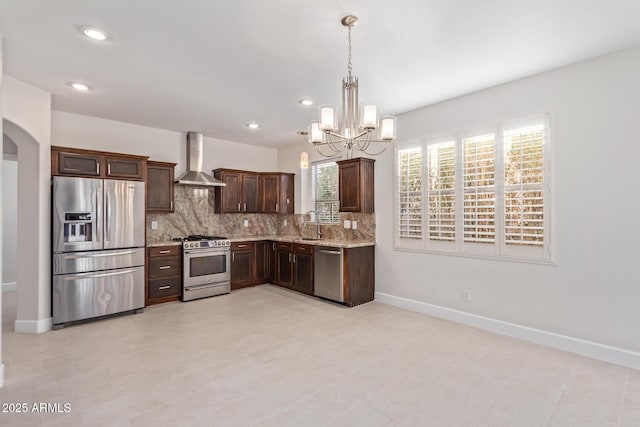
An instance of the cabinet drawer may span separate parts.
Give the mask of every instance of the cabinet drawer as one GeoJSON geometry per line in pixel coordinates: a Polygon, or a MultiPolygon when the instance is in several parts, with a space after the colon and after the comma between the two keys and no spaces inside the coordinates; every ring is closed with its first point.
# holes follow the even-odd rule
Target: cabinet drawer
{"type": "Polygon", "coordinates": [[[150,258],[157,257],[165,257],[178,256],[181,254],[182,248],[180,245],[175,245],[173,246],[152,247],[148,248],[148,255],[150,258]]]}
{"type": "Polygon", "coordinates": [[[175,276],[180,276],[181,270],[180,261],[178,257],[165,257],[161,258],[153,258],[149,259],[149,278],[155,278],[175,276]]]}
{"type": "Polygon", "coordinates": [[[179,277],[173,277],[175,278],[157,279],[149,280],[148,285],[148,295],[150,299],[171,296],[177,296],[181,294],[181,281],[179,277]]]}
{"type": "Polygon", "coordinates": [[[291,251],[292,249],[292,245],[291,243],[281,242],[276,242],[276,249],[287,251],[291,251]]]}
{"type": "Polygon", "coordinates": [[[314,252],[314,246],[312,245],[298,244],[294,244],[293,247],[294,252],[299,253],[313,254],[314,252]]]}
{"type": "Polygon", "coordinates": [[[254,248],[255,246],[255,242],[235,242],[231,244],[231,249],[232,251],[237,250],[249,250],[254,248]]]}

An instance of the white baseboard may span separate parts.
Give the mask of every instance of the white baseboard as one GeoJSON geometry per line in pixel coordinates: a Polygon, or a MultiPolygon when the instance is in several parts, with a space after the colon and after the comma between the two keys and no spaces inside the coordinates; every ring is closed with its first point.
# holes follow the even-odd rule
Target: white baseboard
{"type": "Polygon", "coordinates": [[[2,387],[4,383],[4,374],[5,369],[4,364],[1,364],[0,362],[0,387],[2,387]]]}
{"type": "Polygon", "coordinates": [[[15,320],[15,333],[42,333],[48,331],[52,329],[52,317],[38,320],[15,320]]]}
{"type": "Polygon", "coordinates": [[[375,292],[375,301],[405,309],[422,313],[504,335],[571,352],[635,369],[640,369],[640,353],[594,342],[503,321],[431,304],[379,292],[375,292]]]}
{"type": "Polygon", "coordinates": [[[17,283],[15,282],[9,282],[5,283],[2,283],[2,292],[9,291],[15,291],[16,289],[17,283]]]}

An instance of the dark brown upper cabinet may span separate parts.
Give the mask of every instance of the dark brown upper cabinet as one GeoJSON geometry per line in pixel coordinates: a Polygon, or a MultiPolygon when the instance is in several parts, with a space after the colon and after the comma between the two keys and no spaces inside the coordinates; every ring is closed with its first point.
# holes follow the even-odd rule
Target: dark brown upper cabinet
{"type": "Polygon", "coordinates": [[[144,178],[143,164],[142,164],[141,160],[117,156],[105,156],[105,161],[106,167],[105,176],[109,178],[118,178],[132,180],[140,180],[144,178]]]}
{"type": "Polygon", "coordinates": [[[355,158],[347,160],[337,161],[339,168],[339,212],[351,212],[374,213],[374,160],[366,158],[355,158]]]}
{"type": "Polygon", "coordinates": [[[141,156],[117,153],[106,152],[65,147],[51,146],[51,171],[53,176],[66,176],[89,177],[120,179],[144,181],[146,179],[147,167],[147,156],[141,156]]]}
{"type": "Polygon", "coordinates": [[[147,189],[146,193],[147,203],[147,213],[169,213],[174,211],[174,170],[177,163],[151,161],[147,161],[147,189]]]}
{"type": "Polygon", "coordinates": [[[259,189],[260,200],[259,211],[263,213],[269,213],[294,214],[294,180],[295,174],[287,173],[260,173],[259,178],[260,182],[259,189]]]}
{"type": "Polygon", "coordinates": [[[258,212],[259,202],[259,177],[258,173],[254,172],[226,169],[217,169],[213,171],[215,177],[226,184],[226,186],[216,188],[215,193],[215,206],[214,208],[216,213],[253,213],[258,212]]]}

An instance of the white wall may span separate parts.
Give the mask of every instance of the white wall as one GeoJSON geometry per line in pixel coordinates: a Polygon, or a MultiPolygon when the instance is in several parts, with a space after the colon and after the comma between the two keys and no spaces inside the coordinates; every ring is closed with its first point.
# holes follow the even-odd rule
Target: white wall
{"type": "MultiPolygon", "coordinates": [[[[75,114],[58,111],[52,111],[52,145],[150,156],[150,160],[176,162],[176,177],[186,171],[186,133],[177,132],[75,114]]],[[[277,171],[277,151],[278,150],[204,137],[204,168],[209,171],[220,167],[259,171],[277,171]]]]}
{"type": "MultiPolygon", "coordinates": [[[[2,321],[2,292],[0,292],[0,387],[2,387],[4,380],[4,365],[2,362],[2,332],[3,328],[2,321]]],[[[3,36],[0,31],[0,100],[3,99],[3,36]]],[[[1,101],[0,104],[0,136],[3,136],[3,109],[1,101]]],[[[3,236],[2,218],[3,214],[2,213],[3,209],[0,209],[0,240],[3,236]]],[[[3,271],[3,266],[1,253],[3,248],[0,245],[0,277],[2,277],[3,271]]],[[[2,162],[0,162],[0,181],[2,178],[2,162]]],[[[1,182],[0,187],[1,189],[1,182]]]]}
{"type": "MultiPolygon", "coordinates": [[[[555,151],[556,207],[555,244],[557,266],[553,266],[398,251],[393,249],[393,149],[375,158],[376,212],[376,292],[409,299],[405,305],[415,307],[425,303],[636,352],[640,352],[640,271],[637,267],[639,254],[640,230],[637,226],[640,198],[636,179],[640,149],[638,141],[638,115],[640,111],[640,47],[524,79],[430,106],[401,115],[398,122],[399,140],[404,141],[476,125],[489,124],[501,119],[524,117],[535,113],[550,112],[555,151]],[[466,303],[461,301],[461,288],[472,290],[472,302],[466,303]]],[[[279,150],[280,169],[294,169],[298,163],[300,151],[312,152],[307,145],[301,145],[279,150]]],[[[634,352],[635,363],[639,362],[638,355],[634,352]]],[[[405,300],[386,298],[396,302],[405,300]]]]}
{"type": "Polygon", "coordinates": [[[51,325],[50,228],[50,140],[51,94],[4,74],[2,85],[3,131],[18,147],[18,234],[21,240],[18,244],[17,265],[18,299],[17,316],[15,327],[16,332],[43,332],[50,329],[51,325]]]}
{"type": "Polygon", "coordinates": [[[2,230],[2,283],[5,289],[12,289],[16,283],[16,270],[17,260],[16,256],[17,248],[17,159],[15,155],[9,155],[5,154],[2,163],[2,230]]]}

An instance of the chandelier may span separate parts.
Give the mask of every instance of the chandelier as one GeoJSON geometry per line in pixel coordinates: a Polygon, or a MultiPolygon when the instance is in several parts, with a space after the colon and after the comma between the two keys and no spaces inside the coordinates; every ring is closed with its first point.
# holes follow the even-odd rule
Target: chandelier
{"type": "Polygon", "coordinates": [[[333,106],[319,106],[319,120],[312,122],[309,134],[309,143],[314,145],[319,154],[325,157],[332,157],[346,149],[346,159],[352,158],[354,149],[370,155],[377,155],[384,152],[389,142],[396,138],[396,116],[384,116],[379,119],[377,106],[373,105],[359,105],[358,96],[358,79],[352,73],[352,62],[351,30],[358,22],[358,17],[351,15],[343,17],[340,23],[348,29],[348,73],[342,82],[342,121],[339,129],[337,123],[337,115],[333,106]],[[325,154],[320,147],[327,147],[329,152],[325,154]],[[378,130],[377,135],[373,137],[376,130],[378,130]]]}

